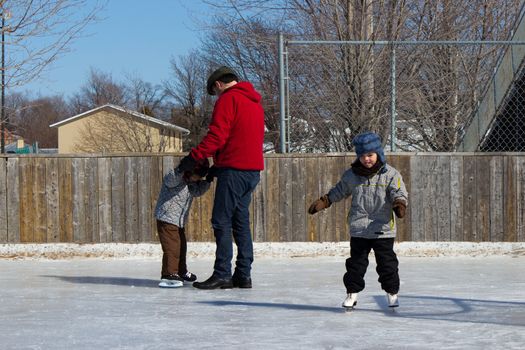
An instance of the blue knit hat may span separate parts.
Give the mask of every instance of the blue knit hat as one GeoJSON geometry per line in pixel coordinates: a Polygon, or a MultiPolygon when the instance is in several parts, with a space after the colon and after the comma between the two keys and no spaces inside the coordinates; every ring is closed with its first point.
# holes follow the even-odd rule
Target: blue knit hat
{"type": "Polygon", "coordinates": [[[352,142],[355,147],[355,151],[358,157],[368,153],[373,152],[377,153],[378,157],[383,164],[386,164],[386,159],[382,145],[380,136],[373,132],[364,132],[366,133],[359,134],[354,138],[352,142]]]}

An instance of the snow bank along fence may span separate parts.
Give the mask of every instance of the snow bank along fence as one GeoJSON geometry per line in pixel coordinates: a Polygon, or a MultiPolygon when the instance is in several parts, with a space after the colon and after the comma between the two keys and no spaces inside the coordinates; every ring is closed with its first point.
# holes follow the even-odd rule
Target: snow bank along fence
{"type": "MultiPolygon", "coordinates": [[[[153,211],[164,173],[178,163],[180,155],[134,154],[130,155],[96,155],[92,156],[36,155],[2,156],[0,163],[0,243],[76,242],[83,243],[112,242],[152,242],[157,240],[153,211]]],[[[402,172],[410,195],[410,204],[406,219],[398,220],[399,241],[416,241],[525,242],[525,153],[399,153],[388,155],[388,161],[402,172]]],[[[257,242],[335,242],[348,240],[346,221],[350,201],[336,203],[329,209],[314,216],[307,215],[306,211],[310,203],[331,188],[354,159],[354,154],[290,154],[266,156],[266,169],[254,194],[251,208],[254,237],[257,242]]],[[[195,200],[187,229],[188,237],[190,241],[214,241],[213,232],[210,224],[214,186],[205,196],[195,200]]]]}

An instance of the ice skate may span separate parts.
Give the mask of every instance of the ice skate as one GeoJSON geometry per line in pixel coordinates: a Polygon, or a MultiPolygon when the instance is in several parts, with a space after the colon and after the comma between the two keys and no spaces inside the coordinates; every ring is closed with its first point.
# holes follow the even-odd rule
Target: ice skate
{"type": "Polygon", "coordinates": [[[347,298],[343,301],[342,306],[344,308],[347,310],[351,310],[356,306],[357,302],[357,293],[348,293],[348,294],[347,298]]]}
{"type": "Polygon", "coordinates": [[[397,294],[393,294],[387,293],[387,300],[390,308],[394,308],[399,306],[398,297],[398,295],[397,294]]]}
{"type": "Polygon", "coordinates": [[[161,277],[161,280],[158,286],[162,288],[175,288],[182,287],[183,285],[183,281],[184,281],[181,277],[176,274],[172,274],[170,275],[166,275],[161,277]]]}

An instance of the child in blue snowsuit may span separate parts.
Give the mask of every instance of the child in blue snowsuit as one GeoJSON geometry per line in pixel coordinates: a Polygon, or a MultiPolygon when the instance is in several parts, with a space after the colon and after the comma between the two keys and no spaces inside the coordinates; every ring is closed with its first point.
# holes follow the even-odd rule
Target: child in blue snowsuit
{"type": "Polygon", "coordinates": [[[398,307],[398,294],[400,283],[398,271],[398,259],[393,249],[396,232],[396,217],[404,218],[408,201],[408,195],[401,174],[393,167],[387,164],[380,137],[371,131],[356,136],[353,141],[357,157],[350,168],[342,176],[339,182],[326,194],[312,204],[308,210],[311,215],[328,207],[333,203],[351,196],[351,208],[348,216],[351,248],[350,257],[346,261],[346,272],[343,279],[347,292],[347,297],[342,304],[344,308],[353,308],[357,302],[357,294],[363,290],[365,286],[364,278],[369,262],[367,257],[373,248],[377,265],[376,269],[382,289],[386,291],[389,307],[398,307]]]}

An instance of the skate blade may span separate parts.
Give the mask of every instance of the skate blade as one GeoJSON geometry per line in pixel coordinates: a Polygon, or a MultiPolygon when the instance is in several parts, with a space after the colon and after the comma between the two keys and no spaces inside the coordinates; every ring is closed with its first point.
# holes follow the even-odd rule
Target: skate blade
{"type": "Polygon", "coordinates": [[[354,309],[357,304],[357,302],[354,302],[353,306],[345,306],[343,303],[342,307],[346,310],[345,311],[349,312],[354,310],[354,309]]]}
{"type": "Polygon", "coordinates": [[[161,288],[179,288],[183,286],[183,284],[182,282],[176,283],[171,282],[167,282],[161,281],[158,286],[161,288]]]}

